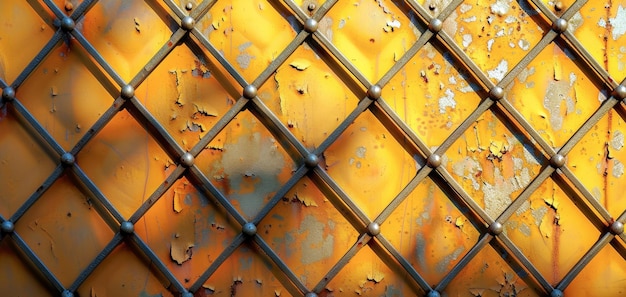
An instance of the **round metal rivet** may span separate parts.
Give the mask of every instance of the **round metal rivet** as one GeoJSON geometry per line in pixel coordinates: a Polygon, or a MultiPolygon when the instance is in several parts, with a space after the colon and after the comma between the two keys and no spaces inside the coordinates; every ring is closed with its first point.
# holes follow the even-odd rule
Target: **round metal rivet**
{"type": "Polygon", "coordinates": [[[619,222],[620,221],[616,221],[611,225],[610,230],[610,232],[614,235],[619,235],[623,233],[624,231],[624,227],[623,223],[619,222]]]}
{"type": "Polygon", "coordinates": [[[60,22],[60,26],[63,31],[68,32],[72,31],[75,27],[75,23],[73,19],[69,17],[64,17],[60,22]]]}
{"type": "Polygon", "coordinates": [[[439,292],[434,290],[430,291],[429,291],[426,296],[429,297],[439,297],[441,296],[439,292]]]}
{"type": "Polygon", "coordinates": [[[437,33],[441,30],[443,26],[443,22],[440,20],[436,18],[433,18],[430,22],[428,26],[429,30],[433,32],[433,33],[437,33]]]}
{"type": "Polygon", "coordinates": [[[64,290],[61,295],[63,297],[74,297],[74,295],[71,291],[67,290],[64,290]]]}
{"type": "Polygon", "coordinates": [[[381,96],[382,90],[380,86],[376,84],[375,84],[371,86],[370,86],[367,92],[367,95],[369,99],[375,100],[379,99],[381,96]]]}
{"type": "Polygon", "coordinates": [[[61,160],[62,164],[66,166],[70,166],[74,164],[75,160],[75,158],[71,153],[67,152],[61,156],[61,160]]]}
{"type": "Polygon", "coordinates": [[[189,31],[193,29],[195,25],[195,20],[190,16],[186,16],[182,19],[181,24],[181,28],[184,30],[189,31]]]}
{"type": "Polygon", "coordinates": [[[319,162],[319,158],[314,154],[310,154],[305,158],[305,162],[304,162],[307,167],[312,168],[316,166],[319,162]]]}
{"type": "Polygon", "coordinates": [[[312,11],[316,9],[316,5],[314,3],[310,3],[307,8],[308,8],[309,11],[312,11]]]}
{"type": "Polygon", "coordinates": [[[134,224],[128,221],[125,221],[121,223],[120,229],[121,233],[126,234],[130,234],[134,232],[134,224]]]}
{"type": "Polygon", "coordinates": [[[489,226],[488,231],[491,235],[495,235],[494,236],[499,234],[502,233],[503,229],[503,225],[499,222],[494,222],[489,226]]]}
{"type": "Polygon", "coordinates": [[[552,26],[552,28],[555,32],[560,33],[564,32],[567,29],[568,23],[565,19],[560,18],[556,20],[555,21],[552,26]]]}
{"type": "Polygon", "coordinates": [[[191,10],[193,9],[193,5],[195,5],[191,2],[188,2],[185,7],[186,10],[191,10]]]}
{"type": "Polygon", "coordinates": [[[497,101],[503,98],[504,96],[504,91],[501,87],[497,86],[496,86],[492,88],[489,93],[491,99],[495,101],[497,101]]]}
{"type": "Polygon", "coordinates": [[[257,94],[257,88],[253,85],[247,85],[243,90],[243,97],[249,99],[253,99],[257,94]]]}
{"type": "Polygon", "coordinates": [[[614,90],[612,94],[616,99],[621,100],[626,99],[626,86],[619,84],[614,90]]]}
{"type": "Polygon", "coordinates": [[[250,236],[255,235],[257,231],[257,227],[252,223],[247,223],[243,225],[242,232],[246,235],[250,236]]]}
{"type": "Polygon", "coordinates": [[[367,231],[370,236],[375,236],[379,234],[380,234],[380,225],[374,221],[367,226],[367,231]]]}
{"type": "Polygon", "coordinates": [[[564,295],[562,291],[557,289],[554,289],[550,294],[551,297],[563,297],[564,295]]]}
{"type": "Polygon", "coordinates": [[[305,296],[306,297],[317,297],[318,295],[314,292],[308,292],[310,293],[306,293],[305,296]]]}
{"type": "Polygon", "coordinates": [[[185,167],[191,167],[194,163],[194,157],[191,153],[187,152],[180,157],[180,163],[185,167]]]}
{"type": "Polygon", "coordinates": [[[15,90],[11,87],[7,87],[3,89],[2,95],[2,99],[5,101],[11,101],[15,99],[15,90]]]}
{"type": "Polygon", "coordinates": [[[310,18],[306,20],[304,24],[304,30],[309,33],[312,33],[316,31],[318,27],[318,22],[314,19],[310,18]]]}
{"type": "Polygon", "coordinates": [[[3,222],[2,223],[0,226],[0,230],[5,233],[12,233],[14,230],[14,225],[11,221],[7,220],[3,222]]]}
{"type": "Polygon", "coordinates": [[[550,160],[550,165],[555,168],[560,168],[565,165],[565,157],[559,154],[555,154],[550,160]]]}
{"type": "Polygon", "coordinates": [[[181,297],[193,297],[193,293],[192,293],[188,291],[184,292],[181,294],[181,297]]]}
{"type": "Polygon", "coordinates": [[[435,168],[439,166],[440,166],[442,161],[440,156],[436,154],[431,154],[427,159],[427,166],[432,167],[430,168],[435,168]]]}
{"type": "Polygon", "coordinates": [[[126,85],[121,88],[121,97],[126,100],[131,99],[134,95],[135,90],[133,86],[129,85],[126,85]]]}

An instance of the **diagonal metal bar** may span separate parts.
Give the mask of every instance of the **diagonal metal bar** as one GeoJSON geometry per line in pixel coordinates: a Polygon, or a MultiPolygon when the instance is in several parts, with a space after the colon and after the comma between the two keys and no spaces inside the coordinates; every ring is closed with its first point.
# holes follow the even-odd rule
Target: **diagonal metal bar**
{"type": "Polygon", "coordinates": [[[181,294],[187,291],[181,283],[172,273],[161,260],[143,240],[137,235],[133,233],[128,236],[129,240],[134,243],[141,253],[145,255],[156,268],[170,283],[170,287],[166,286],[168,289],[181,294]]]}
{"type": "Polygon", "coordinates": [[[434,291],[442,292],[445,288],[458,274],[463,268],[465,268],[470,261],[490,242],[493,236],[485,232],[480,238],[476,244],[464,255],[444,278],[435,286],[434,291]]]}
{"type": "Polygon", "coordinates": [[[49,177],[44,181],[42,185],[38,187],[34,193],[16,210],[9,220],[14,223],[18,221],[35,202],[39,200],[39,199],[56,181],[63,173],[64,169],[62,165],[58,165],[49,177]]]}
{"type": "Polygon", "coordinates": [[[219,266],[223,264],[227,258],[231,256],[234,251],[247,239],[242,233],[239,233],[232,242],[228,246],[216,259],[212,261],[210,266],[203,272],[190,288],[189,291],[193,293],[197,292],[202,286],[217,270],[219,266]]]}
{"type": "Polygon", "coordinates": [[[18,232],[14,232],[9,235],[10,238],[12,238],[17,247],[21,250],[30,261],[45,278],[51,286],[55,288],[59,294],[65,291],[64,286],[48,268],[38,257],[28,245],[17,233],[18,232]]]}
{"type": "Polygon", "coordinates": [[[134,224],[134,223],[138,222],[141,217],[161,198],[182,175],[186,169],[180,164],[158,187],[142,204],[131,216],[128,221],[134,224]]]}
{"type": "Polygon", "coordinates": [[[345,266],[357,253],[360,249],[368,243],[372,237],[366,234],[362,234],[346,253],[335,264],[324,276],[316,285],[312,290],[313,292],[317,293],[321,293],[322,291],[330,282],[345,266]]]}
{"type": "Polygon", "coordinates": [[[83,283],[93,272],[111,253],[122,241],[123,237],[120,233],[116,233],[114,236],[104,248],[96,257],[79,275],[74,281],[67,289],[71,292],[75,292],[83,283]]]}
{"type": "Polygon", "coordinates": [[[264,240],[261,236],[255,235],[253,239],[255,243],[259,246],[272,261],[281,271],[297,288],[302,294],[306,293],[308,290],[306,287],[291,270],[280,258],[271,248],[264,240]]]}

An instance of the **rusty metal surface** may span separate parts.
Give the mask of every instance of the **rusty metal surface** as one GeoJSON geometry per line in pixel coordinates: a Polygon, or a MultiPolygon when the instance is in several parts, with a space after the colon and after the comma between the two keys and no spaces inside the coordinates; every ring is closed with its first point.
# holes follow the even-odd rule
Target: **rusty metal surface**
{"type": "Polygon", "coordinates": [[[33,0],[0,2],[0,86],[2,93],[0,115],[0,291],[11,296],[579,296],[622,296],[626,275],[624,150],[626,1],[382,1],[156,1],[33,0]]]}

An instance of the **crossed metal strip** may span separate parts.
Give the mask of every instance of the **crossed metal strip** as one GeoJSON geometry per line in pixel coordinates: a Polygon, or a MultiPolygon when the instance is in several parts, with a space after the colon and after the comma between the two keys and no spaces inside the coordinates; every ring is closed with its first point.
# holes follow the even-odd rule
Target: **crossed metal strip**
{"type": "MultiPolygon", "coordinates": [[[[137,105],[138,102],[134,102],[133,106],[140,106],[136,109],[138,109],[140,114],[145,115],[143,116],[150,120],[149,112],[148,114],[146,110],[142,110],[140,105],[137,105]]],[[[348,66],[344,65],[347,68],[352,71],[350,71],[353,75],[357,76],[357,78],[361,78],[358,80],[361,80],[361,83],[365,82],[362,80],[363,76],[361,76],[359,77],[358,72],[359,71],[356,71],[356,75],[354,70],[357,70],[353,67],[349,67],[350,64],[348,62],[348,66]]],[[[331,53],[335,56],[337,56],[338,51],[332,47],[330,47],[331,49],[331,53]]],[[[148,71],[143,74],[146,74],[142,76],[138,76],[140,80],[141,79],[147,77],[148,74],[149,76],[150,71],[148,71]]],[[[164,132],[166,131],[159,131],[159,129],[156,129],[158,133],[156,134],[165,135],[163,134],[167,135],[168,134],[164,132]]],[[[549,149],[545,149],[545,148],[549,148],[549,146],[543,145],[543,148],[546,150],[544,151],[550,152],[551,148],[549,149]]],[[[263,107],[261,104],[258,108],[265,111],[262,114],[266,113],[267,111],[268,110],[264,110],[263,107]]],[[[481,73],[482,74],[482,72],[478,71],[479,72],[472,71],[472,73],[479,73],[479,77],[481,73]]],[[[509,75],[515,71],[511,71],[507,77],[514,77],[511,75],[509,75]]],[[[426,152],[424,153],[429,154],[428,150],[426,149],[421,151],[426,152]]],[[[541,140],[541,138],[537,137],[533,137],[536,141],[537,139],[541,140]]],[[[275,119],[272,121],[269,122],[273,122],[276,126],[276,120],[275,119]]],[[[397,117],[393,118],[395,117],[391,116],[393,122],[394,119],[398,119],[397,117]]],[[[437,171],[441,171],[442,170],[441,168],[437,168],[437,171]]],[[[305,150],[301,150],[300,152],[306,152],[305,150]]],[[[374,106],[379,106],[377,101],[377,105],[371,105],[374,106]]],[[[540,3],[539,5],[540,9],[542,7],[540,3]]],[[[414,7],[420,7],[419,5],[417,6],[414,5],[414,7]]],[[[136,81],[136,83],[139,83],[141,81],[136,81]]],[[[564,16],[567,15],[567,11],[564,15],[564,16]]],[[[445,34],[440,34],[440,36],[443,35],[445,36],[445,34]]],[[[522,123],[525,123],[522,118],[522,123]]],[[[166,142],[169,142],[168,139],[166,139],[166,142]]],[[[280,66],[278,65],[274,66],[276,67],[280,66]]],[[[484,79],[484,75],[482,75],[482,79],[483,77],[484,79]]],[[[515,111],[515,110],[511,108],[511,110],[515,111]]],[[[425,146],[422,146],[422,148],[425,148],[425,146]]],[[[490,221],[488,220],[484,220],[488,222],[490,221]]],[[[164,54],[163,57],[167,55],[165,54],[164,54]]],[[[532,126],[531,129],[528,129],[532,131],[532,126]]],[[[420,143],[421,142],[418,142],[418,146],[420,143]]],[[[297,144],[298,142],[296,141],[295,143],[297,144]]],[[[445,180],[448,182],[449,182],[449,180],[445,180]]],[[[105,62],[104,65],[107,65],[105,62]]],[[[229,65],[227,62],[226,65],[229,65]]],[[[390,114],[394,114],[392,113],[387,113],[390,114]]],[[[444,151],[445,151],[445,149],[441,150],[444,151]]],[[[198,30],[194,30],[194,32],[196,31],[198,30]]],[[[322,36],[322,40],[324,40],[323,38],[322,36]]],[[[546,43],[546,44],[547,45],[549,42],[546,43]]],[[[524,67],[518,69],[520,69],[520,70],[524,67]]],[[[384,108],[384,104],[380,104],[383,105],[384,108]]],[[[413,137],[411,138],[415,138],[415,139],[417,138],[413,137]]],[[[540,144],[542,143],[538,141],[540,144]]],[[[180,153],[180,149],[178,152],[180,153]]],[[[306,156],[308,155],[302,154],[306,156]]],[[[600,209],[602,209],[601,207],[600,205],[600,209]]],[[[301,11],[300,14],[302,14],[301,11]]],[[[328,45],[328,43],[325,44],[328,45]]],[[[528,63],[530,61],[529,59],[528,63]]],[[[153,66],[156,67],[156,65],[153,66]]],[[[255,82],[259,83],[256,81],[255,81],[255,82]]],[[[366,84],[365,84],[366,86],[368,85],[366,84]]],[[[473,113],[476,114],[476,113],[477,112],[473,113]]],[[[279,127],[281,126],[279,125],[278,125],[279,127]]],[[[399,126],[402,127],[402,125],[399,126]]],[[[459,129],[456,130],[459,131],[459,129]]],[[[618,221],[620,221],[619,218],[618,221]]],[[[583,52],[584,54],[584,49],[583,52]]],[[[522,63],[518,64],[519,65],[522,63]]],[[[391,77],[390,75],[389,78],[391,77]]],[[[265,80],[267,79],[266,77],[265,80]]],[[[400,123],[402,124],[401,121],[400,123]]],[[[157,128],[159,127],[158,125],[157,128]]],[[[153,134],[155,133],[150,133],[153,134]]],[[[331,138],[330,136],[329,139],[331,138]]],[[[448,140],[450,139],[449,137],[448,140]]],[[[172,146],[167,146],[170,147],[172,146]]],[[[349,197],[348,200],[349,202],[349,197]]],[[[511,208],[510,206],[509,209],[511,208]]],[[[571,14],[573,14],[572,12],[571,14]]],[[[442,31],[441,33],[443,33],[442,31]]],[[[158,53],[157,55],[159,55],[158,53]]],[[[159,58],[158,60],[160,60],[159,58]]],[[[593,61],[592,59],[591,61],[593,61]]],[[[152,69],[154,69],[153,67],[152,69]]],[[[473,70],[475,70],[474,68],[473,70]]],[[[231,72],[230,70],[229,72],[231,72]]],[[[261,80],[263,80],[262,78],[261,80]]],[[[382,101],[381,99],[380,101],[382,101]]],[[[389,111],[388,109],[387,111],[389,111]]],[[[480,113],[482,113],[481,111],[480,113]]],[[[516,119],[518,119],[517,117],[516,119]]],[[[142,120],[141,122],[143,122],[142,120]]],[[[466,122],[468,122],[467,120],[466,122]]],[[[583,127],[585,127],[584,125],[583,127]]],[[[300,148],[302,148],[301,146],[300,148]]],[[[502,237],[501,235],[500,237],[502,237]]],[[[545,40],[545,37],[544,38],[545,40]]],[[[161,51],[160,52],[161,54],[161,51]]],[[[286,59],[286,56],[285,57],[286,59]]],[[[408,59],[407,60],[408,62],[408,59]]],[[[150,67],[150,64],[149,65],[150,67]]],[[[22,79],[23,81],[23,78],[22,79]]],[[[280,132],[280,129],[279,130],[280,132]]],[[[456,131],[455,132],[456,134],[456,131]]],[[[208,144],[208,141],[207,142],[208,144]]],[[[445,145],[445,142],[444,143],[445,145]]],[[[147,212],[147,209],[146,210],[147,212]]],[[[506,214],[506,211],[505,212],[506,214]]],[[[422,287],[423,289],[423,286],[422,287]]]]}

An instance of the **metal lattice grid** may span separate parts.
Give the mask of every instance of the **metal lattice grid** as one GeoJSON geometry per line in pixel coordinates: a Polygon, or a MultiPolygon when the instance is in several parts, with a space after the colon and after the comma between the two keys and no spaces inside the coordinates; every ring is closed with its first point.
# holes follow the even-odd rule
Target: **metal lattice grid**
{"type": "Polygon", "coordinates": [[[619,84],[592,57],[568,29],[568,21],[587,1],[577,1],[557,16],[538,0],[529,3],[538,10],[546,26],[551,27],[534,47],[495,85],[442,28],[445,20],[463,1],[454,0],[436,16],[412,0],[400,3],[413,18],[414,26],[421,29],[421,36],[376,83],[371,83],[318,28],[318,23],[338,1],[330,0],[308,13],[291,1],[271,1],[271,5],[289,18],[297,19],[296,36],[252,82],[248,82],[194,25],[218,1],[205,1],[187,13],[170,0],[163,0],[169,11],[156,11],[166,22],[173,21],[177,24],[168,40],[139,72],[127,83],[75,27],[98,1],[84,1],[68,16],[50,0],[43,0],[44,4],[54,15],[48,15],[40,6],[36,9],[47,24],[58,29],[37,55],[11,84],[1,80],[3,106],[22,119],[24,124],[59,160],[52,174],[9,218],[2,218],[2,242],[10,241],[41,274],[45,282],[62,296],[71,296],[117,246],[123,243],[132,244],[138,256],[146,258],[165,279],[167,290],[182,296],[192,296],[241,245],[251,242],[277,269],[276,276],[293,295],[315,296],[323,292],[331,281],[364,246],[368,245],[387,262],[406,273],[416,286],[416,294],[438,296],[481,250],[490,244],[538,295],[560,296],[577,274],[609,243],[626,259],[622,241],[626,240],[623,223],[626,218],[626,210],[615,220],[567,166],[566,157],[576,144],[612,109],[625,119],[623,100],[626,96],[626,82],[619,84]],[[142,238],[135,234],[134,226],[163,195],[181,178],[186,178],[201,192],[211,199],[241,226],[241,232],[189,287],[182,284],[142,238]],[[98,76],[109,79],[100,82],[107,88],[120,90],[113,103],[70,150],[65,150],[29,111],[16,96],[16,91],[51,52],[63,42],[69,42],[82,48],[97,66],[98,76]],[[295,185],[305,177],[309,177],[360,235],[357,241],[314,287],[306,287],[257,230],[258,225],[295,185]],[[541,170],[498,217],[491,217],[459,184],[442,165],[442,159],[455,141],[482,115],[492,111],[503,122],[524,137],[523,141],[541,154],[541,170]],[[297,169],[253,219],[247,219],[193,162],[235,117],[248,110],[273,134],[297,165],[297,169]],[[106,246],[69,286],[65,286],[14,229],[22,217],[56,181],[66,175],[71,176],[93,196],[96,209],[115,234],[106,246]],[[134,91],[177,46],[186,46],[202,60],[219,62],[211,71],[230,78],[237,84],[225,86],[237,99],[228,110],[189,151],[185,151],[139,100],[134,91]],[[480,87],[481,103],[433,152],[384,100],[383,87],[427,44],[433,44],[439,51],[449,53],[455,65],[480,87]],[[576,62],[601,89],[610,90],[612,94],[560,148],[551,146],[507,99],[506,88],[551,42],[572,52],[576,62]],[[286,60],[303,44],[310,46],[360,99],[357,106],[317,148],[309,151],[258,97],[258,91],[286,60]],[[75,158],[121,110],[127,110],[158,143],[177,166],[139,208],[128,219],[122,215],[76,162],[75,158]],[[432,179],[468,219],[480,234],[472,249],[436,284],[429,284],[381,233],[381,226],[407,197],[427,178],[432,179]],[[367,111],[372,113],[419,164],[419,169],[409,182],[377,216],[370,218],[338,184],[321,164],[325,152],[357,118],[367,111]],[[503,226],[541,184],[550,178],[562,188],[591,223],[601,232],[601,236],[569,272],[557,283],[550,283],[503,231],[503,226]],[[219,73],[219,66],[228,73],[219,73]]]}

